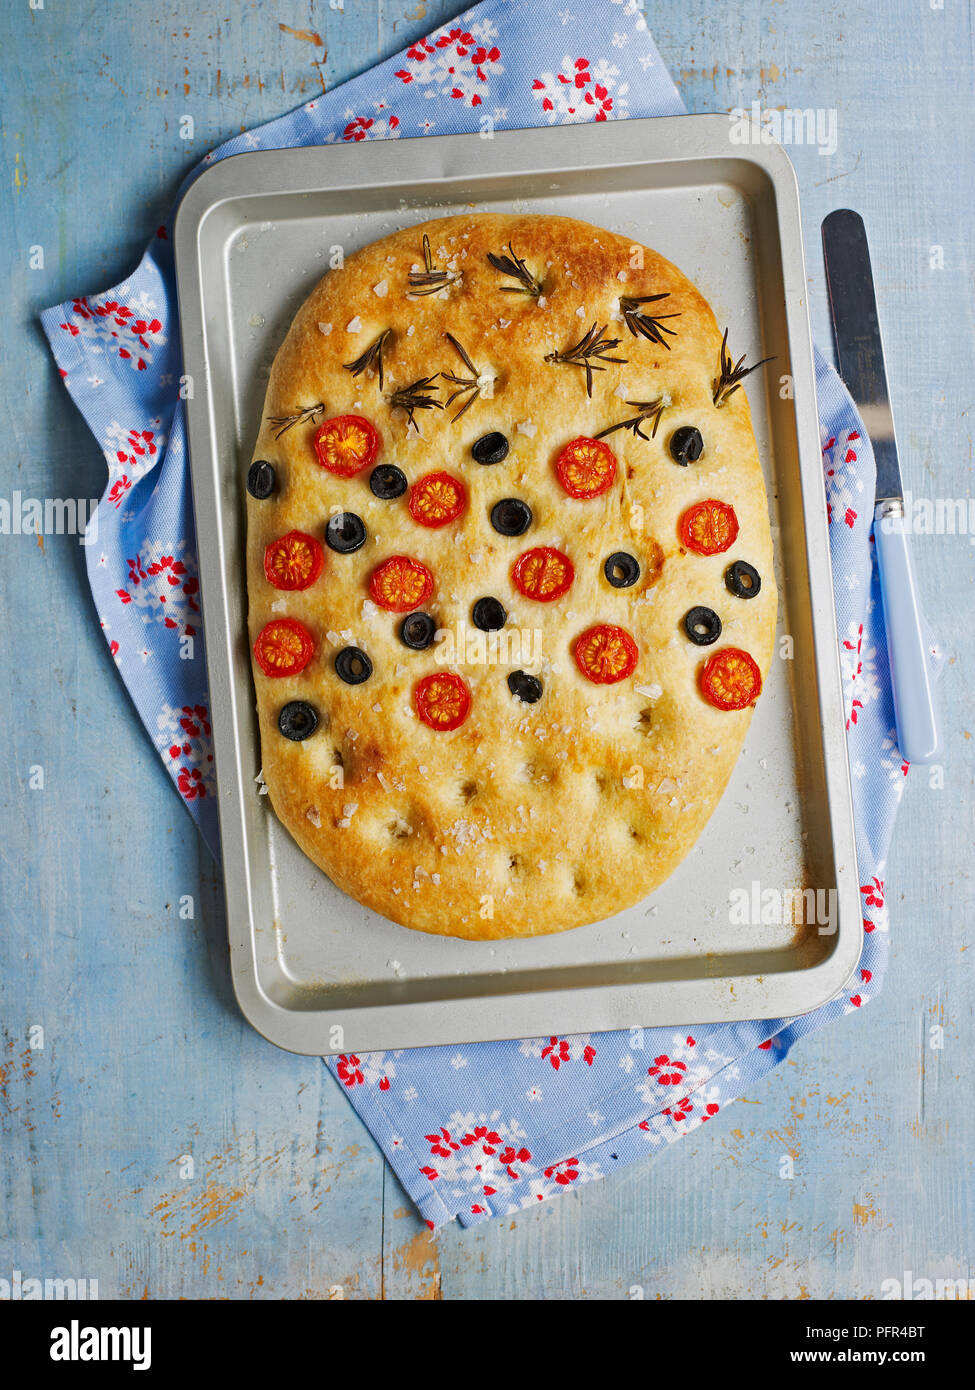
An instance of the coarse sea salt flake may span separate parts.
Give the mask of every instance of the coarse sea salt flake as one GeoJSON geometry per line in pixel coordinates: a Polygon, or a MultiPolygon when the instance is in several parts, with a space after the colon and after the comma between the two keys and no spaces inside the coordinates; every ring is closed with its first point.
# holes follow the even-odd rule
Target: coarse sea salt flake
{"type": "Polygon", "coordinates": [[[516,429],[518,433],[532,438],[537,432],[537,425],[530,421],[517,422],[516,429]]]}
{"type": "Polygon", "coordinates": [[[360,316],[356,316],[350,320],[346,327],[346,331],[349,333],[357,333],[361,331],[362,325],[360,316]]]}
{"type": "Polygon", "coordinates": [[[306,816],[315,828],[321,828],[321,818],[320,813],[317,807],[309,807],[306,811],[306,816]]]}
{"type": "Polygon", "coordinates": [[[332,331],[332,323],[319,322],[317,326],[319,330],[324,336],[328,336],[332,331]]]}
{"type": "Polygon", "coordinates": [[[634,687],[636,693],[652,700],[658,699],[662,693],[662,687],[657,682],[649,685],[638,685],[634,687]]]}

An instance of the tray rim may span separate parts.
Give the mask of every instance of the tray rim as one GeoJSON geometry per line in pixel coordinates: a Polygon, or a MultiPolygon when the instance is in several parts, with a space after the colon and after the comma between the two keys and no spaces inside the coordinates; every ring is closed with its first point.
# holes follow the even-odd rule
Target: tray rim
{"type": "MultiPolygon", "coordinates": [[[[575,127],[571,146],[558,126],[497,132],[490,143],[497,150],[525,135],[552,152],[551,162],[519,155],[509,169],[478,169],[478,175],[542,176],[572,170],[717,160],[756,165],[772,183],[780,242],[786,328],[792,370],[803,531],[809,572],[827,579],[810,592],[810,612],[817,665],[821,727],[826,728],[826,706],[844,708],[824,494],[820,482],[819,425],[797,178],[786,150],[773,142],[731,146],[726,115],[681,115],[575,127]],[[642,137],[638,159],[615,152],[612,138],[619,125],[642,137]],[[784,250],[791,241],[795,257],[790,264],[784,250]]],[[[499,1039],[488,1018],[497,1005],[496,995],[465,999],[463,1036],[437,1025],[457,1012],[458,1000],[447,999],[329,1010],[287,1008],[271,998],[261,984],[249,893],[249,846],[239,796],[246,787],[235,718],[213,722],[219,822],[224,861],[236,854],[245,872],[223,876],[233,989],[244,1017],[264,1038],[287,1051],[311,1056],[349,1051],[344,1035],[379,1034],[375,1045],[355,1041],[355,1052],[499,1039]],[[342,1043],[330,1048],[326,1034],[338,1027],[342,1043]]],[[[863,935],[847,743],[823,738],[821,744],[830,837],[836,870],[839,923],[834,949],[817,964],[766,974],[644,982],[504,995],[505,1016],[515,1015],[502,1037],[515,1038],[551,1031],[536,1018],[543,999],[546,1017],[582,1012],[583,1022],[559,1031],[594,1032],[621,1027],[618,1017],[602,1020],[600,1014],[625,1002],[627,1019],[653,1018],[665,991],[667,1021],[704,1023],[701,994],[723,979],[733,991],[733,1003],[717,1021],[743,1021],[774,1017],[763,998],[769,978],[799,978],[813,1000],[787,1016],[809,1013],[828,1001],[849,979],[861,954],[863,935]]],[[[208,505],[219,519],[221,504],[213,479],[211,399],[199,240],[207,219],[222,205],[244,197],[317,195],[335,185],[335,164],[350,166],[338,185],[344,191],[379,187],[388,180],[369,178],[370,151],[389,142],[353,146],[329,145],[237,153],[204,170],[184,193],[175,217],[173,237],[184,367],[198,363],[206,389],[186,401],[187,439],[195,520],[208,505]],[[271,172],[268,188],[255,176],[262,165],[271,172]]],[[[405,181],[441,185],[448,204],[452,186],[473,178],[466,160],[475,152],[484,161],[484,143],[478,134],[410,137],[396,141],[405,181]]],[[[205,631],[211,708],[236,706],[230,657],[231,624],[222,622],[218,641],[205,631]]],[[[218,525],[214,544],[198,557],[205,612],[208,594],[226,598],[223,534],[218,525]]]]}

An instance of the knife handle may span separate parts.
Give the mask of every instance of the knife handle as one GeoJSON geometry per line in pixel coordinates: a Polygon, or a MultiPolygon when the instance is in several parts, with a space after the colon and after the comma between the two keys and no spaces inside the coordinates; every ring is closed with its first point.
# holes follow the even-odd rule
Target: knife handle
{"type": "Polygon", "coordinates": [[[893,499],[879,502],[875,511],[875,539],[883,603],[899,750],[908,762],[923,764],[935,762],[940,753],[940,738],[931,681],[926,625],[921,612],[912,560],[909,536],[901,500],[893,499]]]}

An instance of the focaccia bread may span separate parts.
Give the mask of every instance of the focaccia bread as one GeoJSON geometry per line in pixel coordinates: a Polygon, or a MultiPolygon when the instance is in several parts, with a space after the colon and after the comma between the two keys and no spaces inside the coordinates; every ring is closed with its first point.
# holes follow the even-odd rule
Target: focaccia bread
{"type": "Polygon", "coordinates": [[[274,810],[305,853],[346,893],[406,928],[475,939],[542,935],[602,919],[642,899],[673,871],[698,838],[729,780],[772,656],[776,601],[766,494],[742,379],[750,369],[732,360],[710,307],[682,273],[654,252],[606,230],[564,218],[470,213],[404,229],[357,252],[321,280],[298,313],[274,361],[247,487],[249,620],[265,781],[274,810]]]}

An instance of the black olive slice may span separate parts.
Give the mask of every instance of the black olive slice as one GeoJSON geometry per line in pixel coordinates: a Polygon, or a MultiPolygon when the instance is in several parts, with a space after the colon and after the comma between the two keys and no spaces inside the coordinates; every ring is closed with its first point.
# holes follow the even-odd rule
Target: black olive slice
{"type": "Polygon", "coordinates": [[[758,571],[751,565],[744,561],[736,561],[728,567],[725,573],[725,582],[728,589],[734,596],[745,599],[754,598],[760,591],[762,582],[758,571]]]}
{"type": "Polygon", "coordinates": [[[362,650],[350,646],[340,650],[335,657],[334,664],[336,672],[343,681],[351,685],[361,684],[371,676],[374,667],[370,659],[362,650]]]}
{"type": "Polygon", "coordinates": [[[641,570],[639,563],[634,556],[625,552],[615,552],[608,557],[604,565],[604,574],[608,582],[615,588],[628,588],[635,584],[640,578],[641,570]]]}
{"type": "Polygon", "coordinates": [[[247,477],[247,490],[256,500],[266,500],[274,492],[276,485],[276,473],[274,468],[268,461],[258,460],[250,466],[247,477]]]}
{"type": "Polygon", "coordinates": [[[505,536],[519,536],[525,533],[532,524],[533,516],[532,511],[528,504],[521,499],[515,498],[506,498],[495,504],[490,514],[491,524],[496,531],[505,536]]]}
{"type": "Polygon", "coordinates": [[[511,694],[526,704],[534,704],[541,698],[543,691],[543,686],[540,679],[521,670],[508,674],[507,683],[511,694]]]}
{"type": "Polygon", "coordinates": [[[353,553],[362,547],[366,539],[366,528],[361,518],[354,513],[344,512],[332,516],[325,527],[325,541],[331,549],[342,554],[353,553]]]}
{"type": "Polygon", "coordinates": [[[476,627],[483,631],[490,631],[502,628],[507,620],[507,613],[500,601],[493,597],[483,597],[475,602],[472,611],[472,619],[476,627]]]}
{"type": "Polygon", "coordinates": [[[713,644],[721,634],[722,626],[720,619],[714,611],[704,606],[697,606],[690,609],[684,617],[683,624],[687,636],[695,645],[704,646],[713,644]]]}
{"type": "Polygon", "coordinates": [[[425,612],[417,611],[406,616],[402,621],[399,628],[399,635],[402,642],[408,647],[415,650],[424,650],[430,647],[433,643],[436,631],[436,624],[433,618],[425,612]]]}
{"type": "Polygon", "coordinates": [[[699,431],[694,426],[685,426],[677,429],[670,438],[669,447],[671,455],[675,462],[682,466],[686,466],[690,463],[695,462],[700,458],[704,450],[704,441],[699,431]]]}
{"type": "Polygon", "coordinates": [[[318,725],[318,715],[314,707],[304,701],[298,700],[287,703],[281,710],[278,719],[278,728],[283,736],[292,741],[303,741],[314,733],[318,725]]]}
{"type": "Polygon", "coordinates": [[[407,479],[403,471],[394,465],[386,464],[378,466],[372,470],[369,479],[369,485],[371,490],[376,497],[385,500],[396,498],[404,494],[408,486],[407,479]]]}
{"type": "Polygon", "coordinates": [[[503,433],[495,431],[481,437],[472,445],[472,455],[476,462],[483,465],[492,465],[503,461],[509,451],[509,442],[503,433]]]}

